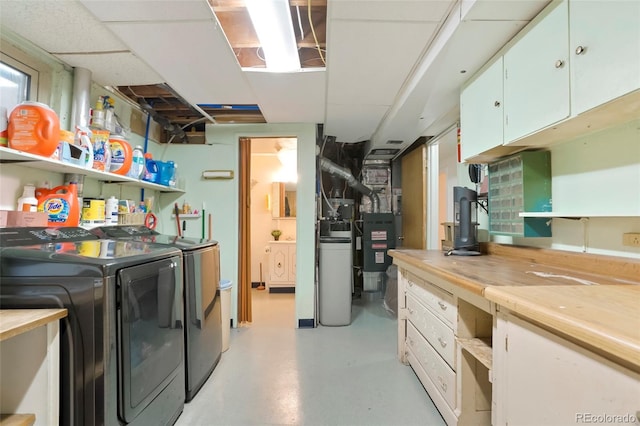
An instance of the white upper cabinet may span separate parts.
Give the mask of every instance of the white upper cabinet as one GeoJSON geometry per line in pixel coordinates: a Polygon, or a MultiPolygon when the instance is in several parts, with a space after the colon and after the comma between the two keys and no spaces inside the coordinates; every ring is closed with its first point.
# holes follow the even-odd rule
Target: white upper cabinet
{"type": "Polygon", "coordinates": [[[500,57],[462,91],[460,100],[461,106],[461,157],[466,160],[503,143],[503,59],[500,57]]]}
{"type": "Polygon", "coordinates": [[[568,16],[568,5],[565,0],[548,13],[549,14],[529,31],[504,54],[504,97],[505,109],[504,142],[509,143],[538,130],[568,117],[570,113],[568,45],[569,41],[568,16]]]}
{"type": "Polygon", "coordinates": [[[640,1],[572,1],[569,5],[570,27],[571,84],[572,115],[578,115],[599,105],[640,88],[640,1]]]}

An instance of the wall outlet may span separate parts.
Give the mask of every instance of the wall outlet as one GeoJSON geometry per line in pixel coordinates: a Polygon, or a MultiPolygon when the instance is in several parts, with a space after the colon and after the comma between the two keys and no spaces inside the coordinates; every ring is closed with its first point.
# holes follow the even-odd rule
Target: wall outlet
{"type": "Polygon", "coordinates": [[[624,234],[623,235],[623,245],[626,246],[636,247],[640,247],[640,233],[626,233],[624,234]]]}

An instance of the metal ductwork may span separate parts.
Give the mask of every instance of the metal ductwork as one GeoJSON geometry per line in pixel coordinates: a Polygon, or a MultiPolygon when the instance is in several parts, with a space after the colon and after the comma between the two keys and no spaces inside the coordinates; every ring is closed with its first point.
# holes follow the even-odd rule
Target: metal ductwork
{"type": "Polygon", "coordinates": [[[172,123],[167,119],[159,114],[153,107],[146,102],[142,101],[144,102],[139,102],[139,104],[143,110],[149,114],[154,121],[161,125],[163,129],[172,135],[172,139],[173,137],[177,138],[177,141],[181,143],[188,143],[188,139],[186,134],[182,128],[172,123]]]}
{"type": "Polygon", "coordinates": [[[320,161],[320,166],[322,170],[327,172],[331,175],[340,177],[346,181],[348,185],[357,191],[362,193],[370,198],[372,203],[373,210],[374,214],[379,212],[379,205],[380,203],[379,198],[375,191],[358,181],[351,173],[348,169],[340,166],[321,156],[320,161]]]}

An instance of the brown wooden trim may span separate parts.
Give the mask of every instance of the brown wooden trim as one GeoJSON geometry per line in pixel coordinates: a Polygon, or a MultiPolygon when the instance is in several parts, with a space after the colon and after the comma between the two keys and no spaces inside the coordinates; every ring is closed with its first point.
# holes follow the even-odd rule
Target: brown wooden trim
{"type": "Polygon", "coordinates": [[[250,273],[251,269],[250,240],[251,231],[250,226],[250,198],[251,142],[249,138],[240,138],[239,145],[239,155],[240,159],[239,170],[240,181],[239,182],[239,222],[240,226],[239,233],[239,250],[238,277],[239,281],[238,290],[238,324],[246,322],[252,322],[251,289],[251,280],[250,273]]]}

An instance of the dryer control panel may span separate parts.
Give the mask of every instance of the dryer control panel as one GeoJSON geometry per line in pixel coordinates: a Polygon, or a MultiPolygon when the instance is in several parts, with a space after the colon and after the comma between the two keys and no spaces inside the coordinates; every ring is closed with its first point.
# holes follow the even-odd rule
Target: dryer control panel
{"type": "Polygon", "coordinates": [[[0,246],[5,247],[14,247],[28,245],[40,244],[50,242],[65,242],[95,240],[99,239],[98,237],[87,230],[79,227],[21,227],[19,228],[4,228],[0,229],[0,246]]]}

